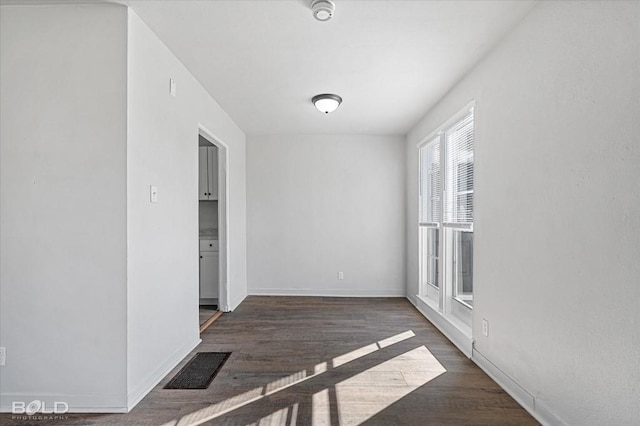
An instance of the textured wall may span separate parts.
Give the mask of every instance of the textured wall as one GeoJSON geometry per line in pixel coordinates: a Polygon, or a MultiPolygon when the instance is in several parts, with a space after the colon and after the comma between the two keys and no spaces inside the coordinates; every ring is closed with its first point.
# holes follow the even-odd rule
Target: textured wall
{"type": "Polygon", "coordinates": [[[503,42],[444,98],[410,133],[407,144],[408,172],[408,296],[417,294],[417,142],[470,100],[476,98],[476,168],[474,290],[475,349],[534,396],[537,406],[569,424],[633,424],[640,415],[637,402],[640,395],[640,317],[637,312],[640,299],[640,167],[640,89],[640,2],[541,2],[503,42]],[[481,319],[489,320],[489,337],[481,335],[481,319]]]}

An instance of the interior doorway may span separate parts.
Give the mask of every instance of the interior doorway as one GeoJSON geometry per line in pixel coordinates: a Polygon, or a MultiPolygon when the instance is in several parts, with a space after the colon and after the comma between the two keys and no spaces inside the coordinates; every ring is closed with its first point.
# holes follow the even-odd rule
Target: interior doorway
{"type": "Polygon", "coordinates": [[[228,187],[227,168],[227,146],[200,125],[198,133],[198,233],[199,255],[199,318],[200,332],[202,332],[218,318],[221,313],[229,310],[227,269],[228,250],[227,237],[228,233],[227,222],[228,212],[227,193],[228,187]]]}

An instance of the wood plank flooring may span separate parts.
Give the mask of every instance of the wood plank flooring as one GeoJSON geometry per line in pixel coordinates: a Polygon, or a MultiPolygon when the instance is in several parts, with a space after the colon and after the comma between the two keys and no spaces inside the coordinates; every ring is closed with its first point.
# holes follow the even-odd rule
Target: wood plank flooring
{"type": "Polygon", "coordinates": [[[222,315],[222,311],[215,311],[215,313],[208,318],[203,322],[201,322],[199,329],[200,333],[202,333],[209,327],[222,315]]]}
{"type": "Polygon", "coordinates": [[[199,309],[199,323],[201,326],[211,318],[218,310],[213,308],[213,306],[200,306],[199,309]]]}
{"type": "Polygon", "coordinates": [[[231,351],[232,355],[207,390],[163,390],[163,386],[190,359],[191,354],[128,414],[74,414],[55,424],[112,425],[306,425],[522,425],[537,424],[533,418],[474,364],[463,355],[404,298],[394,298],[248,297],[235,312],[223,315],[201,335],[203,342],[195,351],[231,351]]]}

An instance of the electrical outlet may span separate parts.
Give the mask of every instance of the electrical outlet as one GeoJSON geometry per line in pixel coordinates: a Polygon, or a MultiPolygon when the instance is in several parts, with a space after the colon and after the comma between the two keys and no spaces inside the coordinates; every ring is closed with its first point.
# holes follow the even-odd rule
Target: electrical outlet
{"type": "Polygon", "coordinates": [[[482,333],[483,335],[488,337],[488,335],[489,329],[488,331],[489,326],[488,321],[485,319],[483,319],[482,322],[482,333]]]}
{"type": "Polygon", "coordinates": [[[344,273],[341,271],[342,272],[338,272],[338,278],[339,280],[343,280],[344,278],[344,273]]]}
{"type": "Polygon", "coordinates": [[[5,366],[6,364],[6,348],[4,347],[0,347],[0,366],[5,366]]]}

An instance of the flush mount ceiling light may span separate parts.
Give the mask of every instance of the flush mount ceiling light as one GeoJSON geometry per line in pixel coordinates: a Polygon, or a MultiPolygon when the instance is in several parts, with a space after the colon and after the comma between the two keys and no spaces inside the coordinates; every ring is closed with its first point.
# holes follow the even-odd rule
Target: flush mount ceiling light
{"type": "Polygon", "coordinates": [[[313,12],[313,16],[320,21],[327,21],[331,19],[333,15],[335,9],[335,5],[333,1],[327,0],[313,0],[311,4],[311,8],[313,12]]]}
{"type": "Polygon", "coordinates": [[[339,96],[334,94],[320,94],[313,97],[312,100],[313,103],[318,110],[326,114],[330,113],[336,110],[341,103],[343,99],[339,96]]]}

